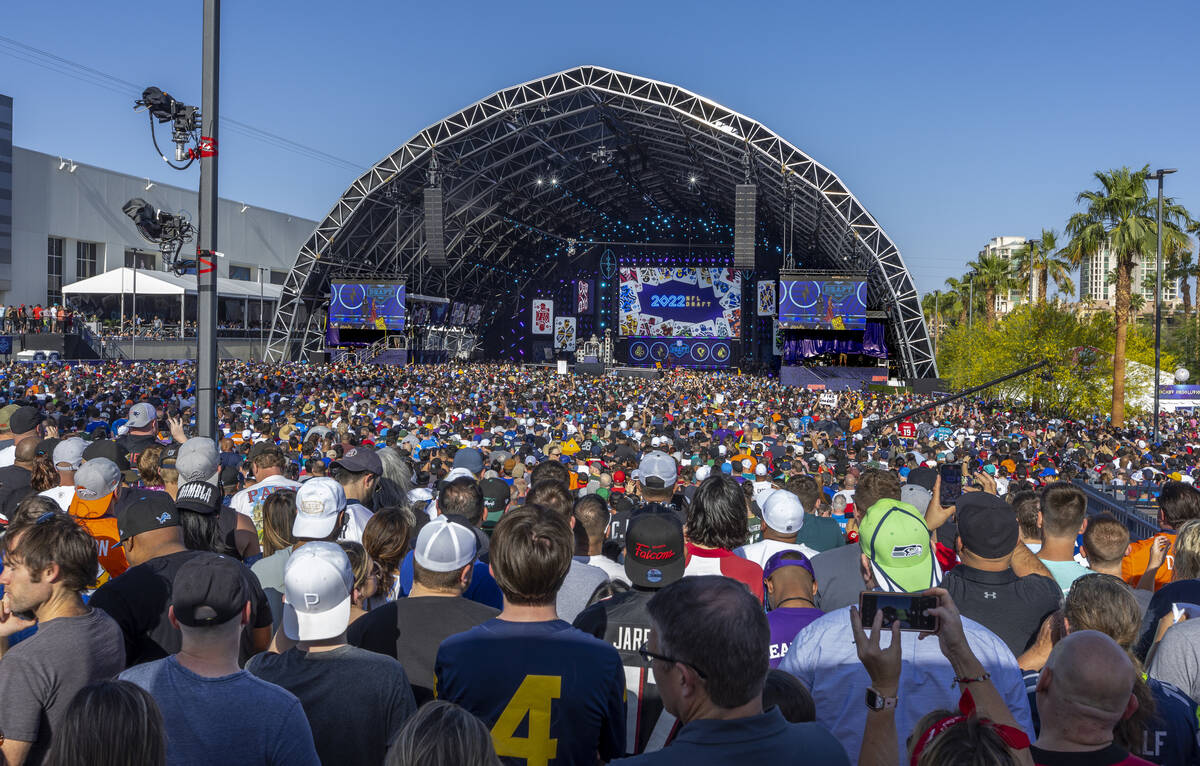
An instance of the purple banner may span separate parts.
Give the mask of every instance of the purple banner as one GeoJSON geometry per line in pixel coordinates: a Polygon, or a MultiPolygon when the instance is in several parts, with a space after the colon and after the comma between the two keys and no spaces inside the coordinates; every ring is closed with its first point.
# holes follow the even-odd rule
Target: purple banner
{"type": "Polygon", "coordinates": [[[630,365],[653,367],[659,365],[663,367],[727,367],[733,357],[733,348],[730,340],[713,338],[682,338],[636,337],[627,339],[624,357],[630,365]]]}

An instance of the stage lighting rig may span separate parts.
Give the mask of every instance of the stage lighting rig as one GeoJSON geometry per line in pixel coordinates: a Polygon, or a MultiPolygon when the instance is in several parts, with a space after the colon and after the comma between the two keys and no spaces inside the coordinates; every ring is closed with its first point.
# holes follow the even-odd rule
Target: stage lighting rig
{"type": "Polygon", "coordinates": [[[601,163],[610,163],[613,159],[615,155],[615,151],[606,147],[605,145],[601,144],[598,148],[591,153],[591,159],[596,162],[601,163]]]}
{"type": "Polygon", "coordinates": [[[195,267],[195,261],[178,261],[178,256],[184,244],[191,241],[195,233],[195,228],[184,215],[178,215],[155,209],[147,202],[140,198],[133,198],[123,205],[122,210],[134,223],[140,234],[149,241],[158,244],[163,258],[163,265],[171,269],[177,274],[181,274],[185,269],[195,267]]]}
{"type": "Polygon", "coordinates": [[[198,107],[188,105],[178,101],[157,87],[150,86],[143,91],[142,98],[136,101],[134,106],[135,110],[146,109],[149,118],[152,140],[156,149],[164,161],[174,169],[181,170],[188,168],[200,156],[201,148],[199,133],[201,126],[201,115],[198,107]],[[172,140],[176,145],[175,162],[187,160],[186,164],[176,165],[164,155],[158,145],[154,125],[156,118],[159,123],[172,123],[172,140]]]}

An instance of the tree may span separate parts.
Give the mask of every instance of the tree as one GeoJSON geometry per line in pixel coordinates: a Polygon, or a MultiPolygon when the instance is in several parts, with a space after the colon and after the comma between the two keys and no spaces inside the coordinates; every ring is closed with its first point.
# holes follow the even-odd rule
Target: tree
{"type": "Polygon", "coordinates": [[[975,292],[983,294],[985,302],[984,307],[986,320],[989,325],[994,324],[996,316],[995,298],[998,294],[1012,289],[1016,280],[1013,273],[1011,261],[997,254],[989,254],[985,253],[976,260],[968,263],[968,267],[972,270],[975,292]]]}
{"type": "MultiPolygon", "coordinates": [[[[1125,411],[1125,364],[1134,264],[1146,254],[1155,252],[1156,229],[1156,201],[1147,191],[1149,165],[1135,171],[1125,167],[1093,174],[1101,188],[1081,192],[1075,200],[1086,208],[1072,215],[1067,223],[1066,234],[1071,238],[1063,252],[1074,267],[1107,247],[1111,248],[1116,266],[1111,422],[1114,427],[1123,427],[1125,411]]],[[[1171,199],[1164,199],[1164,249],[1185,246],[1186,238],[1180,228],[1181,223],[1191,221],[1186,211],[1171,199]]]]}
{"type": "Polygon", "coordinates": [[[1182,250],[1170,257],[1166,273],[1170,280],[1178,280],[1184,316],[1189,316],[1191,312],[1191,290],[1190,279],[1197,274],[1197,266],[1190,250],[1182,250]]]}
{"type": "Polygon", "coordinates": [[[1058,251],[1057,234],[1054,230],[1043,229],[1038,239],[1030,240],[1014,254],[1013,269],[1015,275],[1019,275],[1019,286],[1027,289],[1030,302],[1045,302],[1048,297],[1048,284],[1052,279],[1058,291],[1074,296],[1074,283],[1071,277],[1071,263],[1058,251]]]}
{"type": "Polygon", "coordinates": [[[966,324],[971,291],[966,278],[956,279],[952,277],[945,281],[947,288],[943,293],[947,302],[943,309],[943,316],[953,317],[960,324],[966,324]]]}

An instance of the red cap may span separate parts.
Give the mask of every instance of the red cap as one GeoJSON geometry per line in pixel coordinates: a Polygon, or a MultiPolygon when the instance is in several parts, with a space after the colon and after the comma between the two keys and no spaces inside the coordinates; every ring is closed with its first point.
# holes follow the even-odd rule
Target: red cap
{"type": "Polygon", "coordinates": [[[613,473],[613,481],[616,483],[623,483],[627,480],[624,471],[618,470],[613,473]]]}

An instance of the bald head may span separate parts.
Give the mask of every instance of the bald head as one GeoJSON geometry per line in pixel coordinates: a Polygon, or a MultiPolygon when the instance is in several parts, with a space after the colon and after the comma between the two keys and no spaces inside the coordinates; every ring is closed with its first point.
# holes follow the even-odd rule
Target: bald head
{"type": "Polygon", "coordinates": [[[14,461],[21,464],[32,465],[36,460],[39,441],[35,439],[28,439],[17,444],[14,451],[14,461]]]}
{"type": "Polygon", "coordinates": [[[1054,734],[1081,745],[1105,745],[1113,740],[1113,726],[1137,710],[1137,701],[1133,694],[1136,671],[1127,653],[1110,637],[1097,631],[1087,630],[1071,633],[1056,644],[1045,665],[1037,685],[1037,703],[1043,719],[1043,737],[1049,725],[1054,734]]]}

